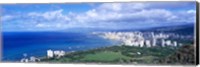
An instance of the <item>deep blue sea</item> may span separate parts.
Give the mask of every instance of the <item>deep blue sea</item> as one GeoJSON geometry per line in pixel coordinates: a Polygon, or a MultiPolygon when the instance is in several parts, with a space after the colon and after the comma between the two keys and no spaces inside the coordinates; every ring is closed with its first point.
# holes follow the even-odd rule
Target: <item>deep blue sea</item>
{"type": "Polygon", "coordinates": [[[3,32],[3,52],[2,61],[20,61],[21,58],[23,58],[23,54],[27,54],[29,58],[31,56],[41,57],[46,56],[46,52],[48,49],[57,50],[72,51],[85,50],[97,48],[102,47],[115,45],[116,43],[117,42],[110,41],[89,33],[81,33],[63,32],[3,32]]]}

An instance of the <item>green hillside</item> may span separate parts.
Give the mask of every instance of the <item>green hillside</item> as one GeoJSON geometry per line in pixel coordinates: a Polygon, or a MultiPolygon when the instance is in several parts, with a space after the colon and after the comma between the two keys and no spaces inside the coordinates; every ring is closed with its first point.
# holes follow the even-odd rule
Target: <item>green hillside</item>
{"type": "MultiPolygon", "coordinates": [[[[153,47],[149,48],[145,47],[139,48],[140,47],[127,46],[121,45],[123,46],[117,46],[107,47],[96,49],[91,50],[83,51],[72,52],[67,54],[63,57],[59,58],[45,58],[41,60],[41,62],[56,63],[97,63],[114,64],[120,64],[118,63],[127,64],[163,64],[166,62],[163,62],[168,60],[162,60],[168,58],[172,55],[177,51],[177,48],[173,47],[153,47]]],[[[192,58],[193,55],[187,57],[192,58]]],[[[191,63],[189,62],[187,62],[183,61],[183,62],[187,63],[191,63]]],[[[172,59],[174,58],[170,58],[170,60],[172,59]]],[[[180,50],[179,48],[178,50],[180,50]]],[[[178,60],[177,62],[179,62],[178,60]]]]}
{"type": "Polygon", "coordinates": [[[189,64],[195,64],[195,47],[192,45],[185,45],[181,47],[176,51],[176,52],[163,59],[162,58],[160,62],[163,64],[184,64],[189,65],[187,64],[191,65],[189,64]]]}

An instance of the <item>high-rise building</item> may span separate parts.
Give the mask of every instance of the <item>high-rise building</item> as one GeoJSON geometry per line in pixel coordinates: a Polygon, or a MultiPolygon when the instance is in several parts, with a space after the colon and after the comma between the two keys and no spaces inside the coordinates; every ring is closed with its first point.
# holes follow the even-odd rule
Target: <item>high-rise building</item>
{"type": "Polygon", "coordinates": [[[133,41],[133,46],[139,47],[137,46],[139,46],[139,42],[135,41],[134,43],[133,41]]]}
{"type": "Polygon", "coordinates": [[[64,56],[65,55],[65,51],[60,51],[59,57],[60,56],[64,56]]]}
{"type": "Polygon", "coordinates": [[[132,44],[131,40],[125,40],[124,43],[125,45],[132,46],[133,42],[132,44]]]}
{"type": "Polygon", "coordinates": [[[151,32],[152,37],[154,37],[154,32],[151,32]]]}
{"type": "Polygon", "coordinates": [[[60,51],[57,50],[53,52],[55,56],[59,56],[60,51]]]}
{"type": "Polygon", "coordinates": [[[144,40],[141,40],[140,43],[140,47],[143,47],[144,45],[144,40]]]}
{"type": "Polygon", "coordinates": [[[176,47],[177,46],[177,42],[175,41],[174,40],[173,45],[176,47]]]}
{"type": "Polygon", "coordinates": [[[173,46],[171,44],[171,40],[167,40],[166,43],[167,46],[173,46]]]}
{"type": "Polygon", "coordinates": [[[164,47],[165,47],[165,40],[163,39],[161,39],[161,46],[164,47]]]}
{"type": "Polygon", "coordinates": [[[147,47],[151,47],[150,40],[146,40],[145,43],[147,47]]]}
{"type": "Polygon", "coordinates": [[[47,56],[48,58],[52,58],[54,55],[52,50],[47,50],[47,56]]]}
{"type": "Polygon", "coordinates": [[[157,40],[156,38],[153,38],[152,46],[156,46],[157,40]]]}

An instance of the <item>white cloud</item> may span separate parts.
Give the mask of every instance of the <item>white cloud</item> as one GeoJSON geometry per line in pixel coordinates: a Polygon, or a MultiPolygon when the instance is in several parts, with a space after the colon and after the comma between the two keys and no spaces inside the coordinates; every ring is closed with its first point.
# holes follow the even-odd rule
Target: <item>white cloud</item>
{"type": "Polygon", "coordinates": [[[38,28],[44,27],[48,27],[48,25],[42,24],[37,24],[36,27],[40,27],[38,28]]]}
{"type": "Polygon", "coordinates": [[[94,27],[102,26],[108,27],[104,24],[108,23],[113,24],[113,23],[121,25],[120,22],[133,23],[131,24],[135,24],[143,22],[145,26],[145,23],[156,23],[154,24],[161,23],[159,24],[166,23],[177,22],[181,23],[186,22],[194,22],[189,19],[181,16],[182,15],[189,15],[187,14],[181,14],[178,12],[173,12],[169,10],[163,9],[144,9],[149,6],[146,5],[141,3],[128,3],[130,4],[122,3],[105,3],[107,4],[103,4],[98,7],[94,9],[92,9],[84,13],[80,14],[78,14],[73,18],[75,22],[80,22],[80,24],[84,24],[85,23],[87,25],[94,25],[94,27]],[[138,8],[141,7],[143,8],[138,8]],[[96,23],[96,26],[95,25],[96,23]]]}
{"type": "Polygon", "coordinates": [[[97,8],[98,11],[111,12],[109,11],[116,12],[114,11],[126,12],[130,12],[131,11],[132,12],[144,9],[144,7],[145,9],[147,5],[143,3],[105,3],[101,5],[97,8]]]}
{"type": "MultiPolygon", "coordinates": [[[[162,8],[164,9],[155,9],[157,8],[152,9],[148,9],[146,8],[150,8],[151,4],[139,3],[105,3],[96,8],[92,9],[82,13],[74,13],[72,12],[67,15],[63,15],[62,13],[63,11],[62,9],[50,12],[46,12],[42,14],[39,15],[41,15],[45,18],[49,20],[52,19],[59,18],[65,22],[67,22],[64,18],[67,18],[68,21],[70,23],[65,26],[86,27],[110,27],[114,25],[114,23],[116,27],[122,25],[121,23],[139,24],[143,23],[143,24],[147,23],[147,24],[151,23],[152,25],[154,24],[158,24],[175,22],[179,23],[188,22],[193,22],[193,20],[186,17],[184,16],[195,12],[191,10],[186,12],[182,12],[182,15],[181,12],[173,12],[169,10],[162,8]],[[183,14],[183,13],[187,13],[188,14],[183,14]]],[[[156,6],[154,5],[153,5],[154,7],[156,6]]]]}
{"type": "Polygon", "coordinates": [[[2,16],[1,19],[3,21],[7,21],[12,19],[15,18],[14,16],[10,15],[4,15],[6,16],[2,16]]]}
{"type": "MultiPolygon", "coordinates": [[[[168,8],[170,6],[175,5],[179,6],[177,4],[173,3],[172,5],[168,3],[161,4],[159,3],[103,3],[97,7],[89,10],[85,12],[79,13],[70,12],[66,14],[62,13],[66,10],[62,9],[57,10],[53,11],[41,12],[31,12],[27,14],[28,19],[30,22],[28,23],[35,25],[35,27],[40,28],[59,28],[57,29],[72,27],[90,27],[109,28],[116,28],[120,26],[121,28],[124,27],[137,27],[141,26],[142,27],[147,25],[149,26],[153,25],[157,25],[161,24],[162,25],[166,23],[171,24],[177,23],[194,22],[196,12],[192,9],[190,10],[172,11],[164,8],[168,8]]],[[[13,17],[11,16],[4,16],[3,19],[5,20],[13,17]]],[[[182,5],[185,6],[185,4],[182,5]]]]}
{"type": "Polygon", "coordinates": [[[55,28],[53,29],[60,28],[65,28],[67,25],[71,20],[70,16],[69,18],[68,15],[63,14],[63,9],[59,9],[59,10],[52,11],[42,12],[44,13],[35,12],[31,12],[26,15],[31,18],[28,18],[33,21],[37,22],[37,24],[35,24],[35,27],[38,28],[55,28]]]}
{"type": "Polygon", "coordinates": [[[47,20],[55,20],[56,19],[63,20],[67,21],[65,20],[70,20],[70,18],[62,14],[63,10],[64,9],[59,9],[61,10],[51,11],[43,13],[32,12],[28,13],[28,16],[35,17],[42,17],[47,20]]]}
{"type": "MultiPolygon", "coordinates": [[[[119,21],[120,23],[120,21],[131,20],[132,18],[132,21],[140,19],[143,19],[140,21],[147,20],[156,20],[161,22],[159,23],[170,22],[175,22],[172,20],[176,20],[176,22],[179,18],[180,21],[184,19],[188,20],[185,18],[181,18],[183,17],[178,14],[175,14],[179,12],[173,12],[169,10],[165,9],[144,9],[147,7],[151,7],[151,5],[150,4],[140,3],[127,3],[129,4],[125,3],[107,3],[102,5],[99,8],[90,10],[91,11],[86,12],[86,15],[79,15],[78,17],[82,16],[83,18],[84,16],[84,19],[80,19],[79,17],[79,19],[83,21],[83,20],[87,21],[85,20],[92,20],[96,22],[101,21],[99,22],[106,21],[115,21],[115,22],[119,21]],[[160,21],[161,20],[163,21],[160,21]]],[[[185,13],[184,16],[188,15],[190,14],[188,14],[183,11],[181,12],[185,13]]],[[[194,22],[192,21],[186,21],[189,22],[194,22]]],[[[192,12],[191,10],[190,12],[192,12]]]]}
{"type": "Polygon", "coordinates": [[[194,10],[188,10],[187,13],[197,14],[196,13],[196,11],[194,10]]]}

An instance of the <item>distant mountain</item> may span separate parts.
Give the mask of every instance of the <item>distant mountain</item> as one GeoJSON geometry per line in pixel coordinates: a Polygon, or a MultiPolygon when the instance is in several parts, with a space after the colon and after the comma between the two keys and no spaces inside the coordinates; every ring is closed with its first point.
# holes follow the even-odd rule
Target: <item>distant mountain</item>
{"type": "Polygon", "coordinates": [[[192,34],[193,35],[195,28],[194,24],[193,23],[189,23],[187,24],[180,25],[168,26],[154,27],[149,28],[137,29],[123,29],[113,30],[111,31],[122,32],[127,32],[134,31],[149,32],[158,32],[171,33],[175,33],[185,35],[191,34],[190,35],[192,34]]]}
{"type": "Polygon", "coordinates": [[[171,32],[181,34],[179,33],[184,34],[193,34],[194,32],[194,28],[195,30],[194,25],[195,24],[191,23],[189,24],[180,25],[168,26],[154,27],[150,28],[136,29],[119,29],[121,28],[117,29],[113,29],[101,28],[69,28],[62,31],[69,32],[127,32],[134,31],[149,32],[171,32]]]}
{"type": "Polygon", "coordinates": [[[142,31],[148,31],[159,32],[163,32],[170,33],[171,32],[179,34],[186,34],[184,35],[189,34],[193,34],[195,29],[194,24],[193,24],[189,23],[191,24],[178,25],[172,26],[158,27],[152,28],[141,30],[142,31]]]}
{"type": "Polygon", "coordinates": [[[61,31],[70,32],[79,32],[83,33],[92,32],[104,32],[107,31],[105,32],[111,31],[114,29],[109,29],[95,28],[69,28],[61,31]]]}

